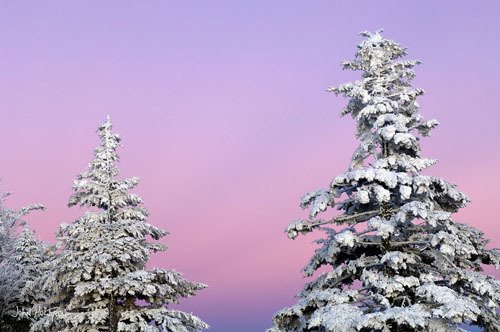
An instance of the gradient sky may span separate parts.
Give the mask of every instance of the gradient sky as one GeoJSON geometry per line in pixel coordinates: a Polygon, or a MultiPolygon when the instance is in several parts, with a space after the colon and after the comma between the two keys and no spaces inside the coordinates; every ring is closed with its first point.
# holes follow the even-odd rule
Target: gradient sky
{"type": "Polygon", "coordinates": [[[6,205],[13,208],[32,202],[41,202],[48,208],[27,218],[42,240],[53,241],[58,224],[73,221],[84,211],[66,206],[75,176],[86,169],[98,140],[95,130],[108,113],[123,139],[120,168],[123,176],[139,176],[142,180],[136,192],[142,196],[151,214],[149,222],[171,232],[165,241],[170,250],[154,256],[150,265],[177,269],[189,279],[210,284],[197,296],[182,302],[181,308],[199,315],[212,326],[211,332],[256,332],[270,326],[273,313],[292,302],[304,283],[300,270],[312,254],[317,233],[291,241],[282,232],[290,221],[308,216],[298,205],[302,193],[327,186],[333,177],[346,170],[355,145],[353,120],[337,115],[346,101],[325,92],[325,88],[356,78],[360,75],[341,71],[340,61],[353,58],[360,31],[385,28],[385,36],[407,46],[410,58],[423,60],[414,83],[427,91],[420,101],[425,118],[437,118],[442,124],[422,143],[424,156],[438,158],[440,162],[426,173],[445,177],[470,196],[473,202],[454,218],[482,229],[495,247],[500,245],[497,208],[500,195],[500,140],[499,65],[500,1],[361,1],[105,1],[0,1],[0,112],[1,190],[15,192],[6,205]]]}

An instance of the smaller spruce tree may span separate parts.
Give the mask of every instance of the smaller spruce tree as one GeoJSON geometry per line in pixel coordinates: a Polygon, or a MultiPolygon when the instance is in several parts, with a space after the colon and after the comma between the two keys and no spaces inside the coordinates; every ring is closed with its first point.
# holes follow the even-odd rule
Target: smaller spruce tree
{"type": "Polygon", "coordinates": [[[31,204],[16,210],[5,207],[5,200],[13,193],[9,192],[0,193],[0,263],[10,255],[10,252],[13,248],[16,237],[22,230],[26,223],[23,218],[31,212],[35,210],[43,210],[46,208],[41,204],[31,204]]]}
{"type": "Polygon", "coordinates": [[[149,239],[157,240],[166,235],[164,231],[147,223],[148,212],[142,205],[142,198],[129,192],[138,184],[138,178],[117,179],[119,157],[116,151],[120,144],[120,137],[112,132],[112,125],[109,119],[98,129],[101,145],[95,149],[94,158],[88,165],[88,171],[79,175],[74,183],[75,193],[70,197],[69,206],[80,205],[90,209],[74,223],[61,225],[57,236],[63,251],[57,261],[52,277],[46,281],[46,288],[53,292],[46,305],[51,310],[33,325],[33,331],[84,331],[88,332],[107,331],[131,331],[195,332],[209,327],[202,320],[191,314],[167,308],[168,304],[177,303],[180,298],[192,296],[206,285],[187,281],[178,272],[161,269],[145,270],[150,253],[165,250],[165,246],[149,239]]]}
{"type": "Polygon", "coordinates": [[[8,192],[0,195],[0,327],[4,330],[28,331],[30,324],[30,320],[26,315],[33,306],[32,298],[24,294],[23,289],[26,284],[35,279],[37,275],[34,266],[41,258],[38,251],[46,245],[33,239],[33,233],[26,228],[26,223],[22,218],[34,210],[43,210],[44,206],[40,204],[32,204],[17,210],[8,208],[4,206],[4,200],[12,194],[8,192]]]}
{"type": "Polygon", "coordinates": [[[14,242],[13,247],[8,257],[0,265],[0,294],[2,294],[5,320],[4,324],[9,326],[16,331],[29,331],[32,321],[33,309],[37,304],[45,300],[44,293],[35,287],[33,287],[33,283],[45,273],[50,272],[41,268],[49,256],[49,245],[36,239],[32,230],[24,229],[14,242]]]}

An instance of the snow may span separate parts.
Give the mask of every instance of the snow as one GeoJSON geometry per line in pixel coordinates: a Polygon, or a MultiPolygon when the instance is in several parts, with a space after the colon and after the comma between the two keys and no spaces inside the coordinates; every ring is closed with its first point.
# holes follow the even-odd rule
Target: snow
{"type": "Polygon", "coordinates": [[[334,237],[338,244],[342,246],[353,247],[357,239],[353,232],[349,230],[345,230],[341,232],[336,234],[335,237],[334,237]]]}
{"type": "Polygon", "coordinates": [[[380,262],[385,264],[394,270],[407,269],[408,265],[407,263],[412,264],[417,264],[417,259],[415,255],[402,252],[398,251],[393,251],[385,254],[381,258],[380,262]]]}
{"type": "Polygon", "coordinates": [[[396,128],[394,125],[391,125],[384,127],[379,130],[379,135],[385,140],[390,140],[395,136],[396,132],[396,128]]]}
{"type": "Polygon", "coordinates": [[[317,214],[326,210],[328,205],[333,201],[328,192],[322,189],[317,190],[312,192],[307,193],[302,197],[301,202],[301,207],[304,208],[310,206],[310,218],[313,219],[317,214]]]}
{"type": "Polygon", "coordinates": [[[357,195],[358,202],[362,204],[366,204],[370,202],[369,191],[368,191],[364,189],[359,189],[357,195]]]}
{"type": "Polygon", "coordinates": [[[399,187],[399,191],[401,195],[401,199],[404,200],[409,199],[411,195],[412,191],[412,187],[403,185],[399,187]]]}
{"type": "Polygon", "coordinates": [[[383,187],[378,185],[375,185],[374,187],[374,191],[376,200],[380,203],[386,203],[390,201],[391,197],[391,192],[383,187]]]}

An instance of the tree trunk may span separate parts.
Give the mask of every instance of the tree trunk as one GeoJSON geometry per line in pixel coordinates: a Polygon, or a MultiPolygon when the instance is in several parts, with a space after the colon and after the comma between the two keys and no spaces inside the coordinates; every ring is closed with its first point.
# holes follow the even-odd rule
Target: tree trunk
{"type": "Polygon", "coordinates": [[[110,295],[110,301],[108,309],[109,332],[117,332],[118,328],[118,316],[117,309],[116,300],[113,295],[110,295]]]}

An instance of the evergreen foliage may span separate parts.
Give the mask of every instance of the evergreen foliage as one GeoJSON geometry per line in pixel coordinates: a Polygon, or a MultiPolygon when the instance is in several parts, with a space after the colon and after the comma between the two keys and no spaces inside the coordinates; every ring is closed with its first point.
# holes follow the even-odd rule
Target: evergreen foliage
{"type": "Polygon", "coordinates": [[[365,38],[358,47],[355,60],[342,63],[344,69],[362,71],[362,79],[327,90],[350,99],[341,114],[350,114],[357,124],[356,136],[360,141],[347,172],[335,177],[328,188],[307,193],[302,199],[301,206],[310,209],[309,220],[299,220],[290,224],[286,231],[290,239],[317,229],[325,232],[326,237],[317,241],[319,247],[304,270],[307,277],[323,266],[331,266],[330,270],[306,285],[298,297],[298,303],[277,313],[273,320],[272,332],[407,331],[463,331],[459,326],[464,323],[478,326],[489,332],[500,332],[498,308],[500,301],[500,281],[481,273],[483,264],[499,266],[500,252],[486,249],[487,242],[482,232],[468,225],[452,221],[452,215],[467,204],[468,198],[453,185],[442,179],[421,174],[422,170],[437,162],[420,156],[419,136],[426,136],[439,123],[435,120],[425,121],[419,113],[418,98],[424,90],[410,87],[415,74],[414,68],[420,61],[400,59],[407,54],[402,46],[381,36],[380,30],[373,34],[366,32],[360,33],[365,38]],[[318,213],[337,207],[343,213],[331,219],[317,219],[318,213]],[[332,225],[344,227],[340,231],[332,225]]]}
{"type": "Polygon", "coordinates": [[[35,306],[46,299],[40,288],[35,286],[36,280],[49,271],[44,270],[42,266],[50,255],[50,247],[46,244],[35,239],[33,231],[26,229],[17,237],[14,243],[13,249],[6,260],[0,264],[0,294],[2,294],[2,303],[4,320],[4,324],[10,326],[13,331],[29,331],[35,306]]]}
{"type": "Polygon", "coordinates": [[[45,280],[45,288],[52,294],[45,304],[46,313],[33,326],[32,331],[84,331],[88,332],[107,331],[136,331],[195,332],[208,327],[203,321],[191,314],[166,308],[168,304],[177,303],[180,298],[192,296],[206,285],[187,281],[178,272],[160,269],[146,270],[145,266],[151,253],[165,250],[165,246],[149,239],[157,240],[166,235],[164,231],[147,223],[148,212],[142,205],[142,198],[130,192],[138,183],[138,178],[118,179],[117,164],[119,157],[116,151],[120,144],[120,137],[112,132],[112,125],[109,119],[97,129],[101,143],[95,150],[93,159],[88,166],[88,170],[77,177],[73,187],[75,193],[69,198],[69,206],[78,205],[89,209],[74,223],[61,225],[57,235],[62,251],[56,261],[52,275],[45,280]]]}
{"type": "Polygon", "coordinates": [[[0,197],[0,323],[1,331],[17,331],[21,332],[29,330],[31,322],[28,312],[33,308],[35,298],[24,292],[25,286],[36,279],[39,274],[35,267],[39,262],[43,260],[43,251],[46,245],[36,240],[32,231],[26,228],[26,223],[22,218],[34,210],[42,210],[45,208],[40,204],[32,204],[18,210],[10,209],[4,206],[4,201],[12,193],[3,193],[0,197]]]}

